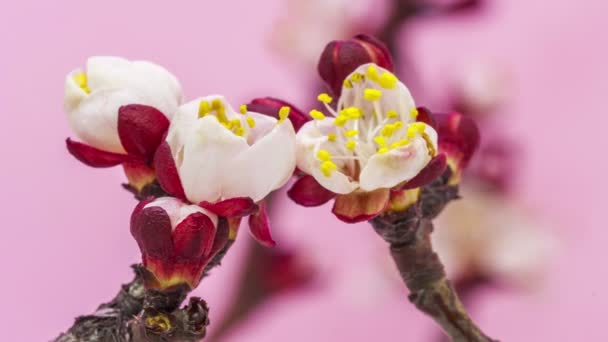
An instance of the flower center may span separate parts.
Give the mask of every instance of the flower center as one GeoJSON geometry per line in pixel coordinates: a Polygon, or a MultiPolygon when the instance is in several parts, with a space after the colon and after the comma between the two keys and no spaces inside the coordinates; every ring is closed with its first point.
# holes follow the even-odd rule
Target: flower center
{"type": "Polygon", "coordinates": [[[88,88],[87,79],[87,75],[83,72],[77,72],[73,77],[73,78],[75,82],[85,93],[90,94],[91,92],[92,91],[88,88]]]}
{"type": "Polygon", "coordinates": [[[316,120],[316,125],[321,134],[321,138],[314,151],[316,157],[320,162],[320,169],[325,176],[330,177],[332,173],[340,167],[348,171],[351,177],[357,180],[359,171],[363,169],[371,157],[389,152],[409,145],[414,138],[422,137],[427,141],[427,145],[432,146],[425,132],[426,125],[421,122],[414,122],[419,112],[414,108],[408,113],[404,113],[397,100],[392,101],[390,97],[395,95],[399,80],[391,73],[387,71],[380,74],[374,65],[370,65],[367,69],[365,74],[356,72],[344,81],[344,91],[337,104],[335,109],[330,106],[333,100],[328,94],[323,93],[318,96],[318,100],[323,103],[328,113],[333,116],[333,127],[328,128],[321,125],[326,115],[319,110],[312,110],[309,115],[316,120]],[[383,99],[386,94],[387,98],[383,99]]]}

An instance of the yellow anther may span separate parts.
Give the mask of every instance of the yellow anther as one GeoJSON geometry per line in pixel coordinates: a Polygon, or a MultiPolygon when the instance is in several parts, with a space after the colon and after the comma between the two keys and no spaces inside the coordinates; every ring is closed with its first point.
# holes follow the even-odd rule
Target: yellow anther
{"type": "Polygon", "coordinates": [[[214,99],[211,104],[211,108],[216,111],[218,120],[223,123],[229,122],[228,121],[225,112],[225,107],[221,100],[219,99],[214,99]]]}
{"type": "Polygon", "coordinates": [[[398,114],[395,110],[391,110],[387,112],[386,115],[389,118],[395,118],[399,115],[398,114]]]}
{"type": "Polygon", "coordinates": [[[255,119],[251,117],[247,117],[246,120],[247,123],[250,128],[254,128],[256,124],[255,119]]]}
{"type": "Polygon", "coordinates": [[[398,141],[391,144],[392,149],[393,148],[396,148],[408,145],[410,142],[410,141],[406,139],[403,139],[398,141]]]}
{"type": "Polygon", "coordinates": [[[396,130],[401,129],[403,126],[403,122],[399,121],[398,121],[393,124],[393,125],[395,129],[396,130]]]}
{"type": "Polygon", "coordinates": [[[381,136],[376,136],[374,139],[374,140],[379,147],[386,147],[387,145],[387,143],[385,137],[381,136]]]}
{"type": "Polygon", "coordinates": [[[386,137],[391,137],[394,133],[396,129],[394,125],[390,124],[388,124],[384,126],[381,131],[381,134],[386,137]]]}
{"type": "Polygon", "coordinates": [[[326,150],[319,150],[317,154],[317,158],[322,161],[329,161],[331,158],[331,154],[326,150]]]}
{"type": "Polygon", "coordinates": [[[202,100],[199,105],[198,115],[199,117],[203,117],[207,115],[210,112],[211,108],[211,107],[208,101],[202,100]]]}
{"type": "Polygon", "coordinates": [[[321,120],[325,119],[325,115],[320,111],[316,110],[311,110],[309,113],[309,114],[313,119],[317,120],[321,120]]]}
{"type": "Polygon", "coordinates": [[[278,114],[279,114],[279,122],[283,122],[289,116],[291,109],[289,106],[284,106],[282,107],[281,107],[278,114]]]}
{"type": "Polygon", "coordinates": [[[382,91],[375,89],[370,88],[366,88],[364,91],[364,98],[369,101],[377,101],[381,98],[382,94],[382,91]]]}
{"type": "Polygon", "coordinates": [[[229,121],[229,125],[232,127],[241,127],[242,125],[240,120],[238,119],[234,119],[229,121]]]}
{"type": "Polygon", "coordinates": [[[79,72],[73,76],[73,78],[76,84],[86,93],[91,93],[90,89],[88,87],[87,79],[87,75],[83,72],[79,72]]]}
{"type": "Polygon", "coordinates": [[[317,99],[321,102],[328,104],[332,102],[333,98],[326,93],[319,94],[317,99]]]}
{"type": "Polygon", "coordinates": [[[356,143],[354,140],[350,140],[346,142],[345,146],[348,150],[353,151],[355,150],[357,144],[356,143]]]}
{"type": "Polygon", "coordinates": [[[238,136],[244,136],[245,132],[245,129],[242,127],[238,127],[234,128],[234,134],[238,136]]]}
{"type": "Polygon", "coordinates": [[[333,142],[337,140],[337,135],[334,133],[329,133],[327,136],[329,141],[333,142]]]}
{"type": "Polygon", "coordinates": [[[396,84],[398,80],[396,76],[389,72],[384,72],[380,77],[378,80],[378,84],[379,83],[381,87],[388,89],[394,89],[396,84]]]}
{"type": "Polygon", "coordinates": [[[412,118],[416,118],[419,114],[419,112],[417,108],[413,108],[410,112],[410,117],[412,118]]]}
{"type": "Polygon", "coordinates": [[[337,115],[339,116],[335,118],[334,123],[337,126],[343,126],[348,120],[348,118],[344,115],[337,115]]]}
{"type": "Polygon", "coordinates": [[[351,81],[349,80],[344,80],[343,85],[343,87],[348,88],[346,89],[351,89],[353,87],[351,81]]]}
{"type": "Polygon", "coordinates": [[[367,72],[366,72],[368,79],[378,82],[380,77],[376,68],[374,65],[370,65],[367,69],[367,72]]]}
{"type": "Polygon", "coordinates": [[[356,83],[361,82],[363,79],[363,75],[359,73],[355,73],[351,76],[350,80],[351,82],[356,83]]]}
{"type": "Polygon", "coordinates": [[[362,115],[362,111],[360,108],[354,107],[349,107],[340,111],[340,113],[350,119],[359,119],[362,115]]]}
{"type": "Polygon", "coordinates": [[[247,106],[248,105],[244,104],[240,106],[239,111],[242,114],[246,114],[248,110],[247,107],[247,106]]]}
{"type": "Polygon", "coordinates": [[[349,130],[344,133],[345,136],[348,137],[354,137],[358,135],[360,131],[352,129],[354,130],[349,130]]]}
{"type": "Polygon", "coordinates": [[[415,137],[416,135],[424,133],[426,126],[424,123],[418,122],[416,122],[409,125],[407,131],[407,135],[410,139],[415,137]]]}
{"type": "Polygon", "coordinates": [[[337,165],[334,163],[328,160],[329,161],[323,161],[320,166],[320,169],[322,172],[326,177],[330,177],[332,172],[336,170],[337,170],[337,165]]]}
{"type": "Polygon", "coordinates": [[[390,149],[386,147],[381,147],[383,148],[378,149],[377,153],[379,154],[383,154],[389,152],[390,150],[390,149]]]}

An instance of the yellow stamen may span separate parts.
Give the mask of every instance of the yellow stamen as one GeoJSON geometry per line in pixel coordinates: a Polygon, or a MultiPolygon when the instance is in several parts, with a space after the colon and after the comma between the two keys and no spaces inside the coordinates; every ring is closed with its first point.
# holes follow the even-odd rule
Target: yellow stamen
{"type": "Polygon", "coordinates": [[[222,123],[224,123],[228,122],[228,120],[225,113],[225,107],[221,100],[220,99],[217,99],[213,100],[211,105],[212,109],[216,111],[218,120],[222,123]]]}
{"type": "Polygon", "coordinates": [[[375,89],[370,88],[366,88],[364,91],[364,98],[369,101],[377,101],[381,98],[382,94],[382,91],[375,89]]]}
{"type": "Polygon", "coordinates": [[[241,127],[242,125],[241,126],[241,121],[238,119],[234,119],[229,121],[229,125],[232,127],[241,127]]]}
{"type": "Polygon", "coordinates": [[[244,104],[240,106],[239,111],[242,114],[246,114],[247,112],[247,106],[248,105],[244,104]]]}
{"type": "Polygon", "coordinates": [[[330,97],[327,93],[323,93],[319,95],[318,96],[318,100],[323,103],[330,104],[332,101],[333,100],[331,96],[330,97]]]}
{"type": "Polygon", "coordinates": [[[337,135],[334,133],[329,133],[327,136],[329,141],[333,142],[337,140],[337,135]]]}
{"type": "Polygon", "coordinates": [[[349,80],[344,80],[343,85],[343,87],[348,88],[346,89],[351,89],[353,87],[351,81],[349,80]]]}
{"type": "Polygon", "coordinates": [[[211,109],[211,107],[208,101],[203,100],[203,101],[200,102],[199,107],[198,114],[199,118],[202,117],[206,116],[210,111],[211,109]]]}
{"type": "Polygon", "coordinates": [[[348,118],[344,115],[337,115],[339,116],[335,118],[334,123],[337,126],[343,126],[348,120],[348,118]]]}
{"type": "Polygon", "coordinates": [[[79,72],[73,76],[73,78],[75,82],[84,92],[88,94],[92,92],[90,90],[88,87],[87,79],[87,75],[83,72],[79,72]]]}
{"type": "Polygon", "coordinates": [[[383,147],[384,148],[380,148],[377,152],[379,154],[383,154],[389,152],[390,150],[389,148],[383,147]]]}
{"type": "Polygon", "coordinates": [[[280,108],[279,113],[279,123],[283,122],[289,115],[291,110],[289,106],[284,106],[280,108]]]}
{"type": "Polygon", "coordinates": [[[247,117],[246,120],[247,123],[250,128],[254,128],[256,124],[255,119],[251,117],[247,117]]]}
{"type": "Polygon", "coordinates": [[[378,82],[379,80],[379,75],[377,70],[375,66],[374,65],[370,65],[367,69],[367,73],[366,71],[367,76],[370,80],[378,82]]]}
{"type": "Polygon", "coordinates": [[[353,140],[349,140],[345,145],[346,148],[351,151],[354,151],[356,147],[356,142],[353,140]]]}
{"type": "Polygon", "coordinates": [[[354,130],[351,130],[347,131],[343,134],[347,137],[354,137],[358,135],[360,131],[352,129],[354,130]]]}
{"type": "Polygon", "coordinates": [[[413,108],[410,112],[410,117],[412,118],[416,118],[419,114],[419,112],[417,108],[413,108]]]}
{"type": "Polygon", "coordinates": [[[398,121],[393,124],[393,125],[395,129],[396,130],[397,130],[403,127],[403,122],[399,121],[398,121]]]}
{"type": "Polygon", "coordinates": [[[325,119],[325,115],[320,111],[316,110],[311,110],[309,113],[309,114],[313,119],[317,120],[321,120],[325,119]]]}
{"type": "Polygon", "coordinates": [[[387,143],[385,137],[381,136],[376,136],[374,139],[374,140],[378,145],[380,147],[386,147],[387,145],[387,143]]]}
{"type": "Polygon", "coordinates": [[[384,126],[381,131],[381,134],[386,137],[391,137],[394,133],[396,129],[396,127],[395,126],[391,124],[388,124],[384,126]]]}
{"type": "Polygon", "coordinates": [[[336,170],[337,170],[337,165],[334,163],[328,160],[329,161],[325,161],[320,165],[320,169],[322,172],[326,177],[330,177],[332,172],[336,170]]]}
{"type": "Polygon", "coordinates": [[[331,154],[326,150],[319,150],[317,154],[317,157],[322,161],[329,161],[331,158],[331,154]]]}
{"type": "Polygon", "coordinates": [[[339,113],[350,119],[359,119],[362,115],[362,111],[360,108],[354,107],[349,107],[344,109],[339,113]]]}
{"type": "Polygon", "coordinates": [[[407,137],[411,139],[415,137],[416,135],[424,133],[426,126],[424,123],[418,122],[416,122],[409,125],[407,131],[407,137]]]}
{"type": "Polygon", "coordinates": [[[395,110],[391,110],[389,111],[388,111],[386,115],[387,115],[388,118],[395,118],[399,115],[398,114],[395,110]]]}
{"type": "Polygon", "coordinates": [[[378,83],[384,88],[389,89],[394,89],[396,84],[398,80],[396,76],[389,72],[386,72],[382,74],[382,76],[378,79],[378,83]]]}
{"type": "Polygon", "coordinates": [[[357,83],[362,81],[363,79],[363,75],[359,73],[355,73],[351,76],[350,81],[353,83],[357,83]]]}
{"type": "Polygon", "coordinates": [[[402,139],[392,144],[391,145],[392,148],[396,148],[405,146],[409,144],[410,142],[410,141],[406,139],[402,139]]]}
{"type": "Polygon", "coordinates": [[[234,130],[234,134],[238,136],[244,136],[245,132],[245,129],[242,127],[236,127],[234,130]]]}

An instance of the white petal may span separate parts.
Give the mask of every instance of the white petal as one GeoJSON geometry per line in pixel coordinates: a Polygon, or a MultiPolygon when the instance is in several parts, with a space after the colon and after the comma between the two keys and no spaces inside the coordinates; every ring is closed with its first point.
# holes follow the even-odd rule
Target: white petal
{"type": "Polygon", "coordinates": [[[329,177],[324,175],[318,167],[313,169],[312,175],[317,181],[321,185],[325,188],[335,193],[340,194],[346,194],[350,193],[359,188],[359,184],[355,181],[351,181],[350,178],[340,171],[341,170],[332,171],[329,177]]]}
{"type": "Polygon", "coordinates": [[[76,69],[68,74],[66,77],[64,95],[64,107],[65,111],[69,113],[75,109],[80,103],[83,99],[87,97],[87,93],[75,82],[74,76],[82,72],[80,69],[76,69]]]}
{"type": "Polygon", "coordinates": [[[72,128],[78,137],[84,142],[99,149],[116,153],[126,153],[120,141],[117,128],[118,124],[118,109],[123,105],[134,103],[141,103],[142,99],[138,94],[128,89],[108,89],[94,92],[82,99],[77,107],[73,110],[68,112],[68,120],[72,128]]]}
{"type": "MultiPolygon", "coordinates": [[[[277,120],[273,117],[267,115],[261,114],[254,112],[248,112],[245,114],[255,120],[255,127],[251,128],[249,132],[248,141],[252,144],[265,136],[272,130],[276,127],[277,120]]],[[[247,125],[246,123],[243,124],[247,125]]]]}
{"type": "Polygon", "coordinates": [[[251,147],[234,157],[229,168],[223,171],[226,177],[222,194],[222,198],[249,197],[256,201],[261,200],[272,191],[284,185],[292,175],[295,168],[295,132],[290,121],[286,120],[274,126],[269,133],[254,143],[251,147]]]}
{"type": "Polygon", "coordinates": [[[154,106],[169,117],[170,119],[182,101],[182,94],[181,87],[174,76],[162,67],[146,61],[138,61],[132,62],[122,58],[116,57],[91,57],[87,62],[87,75],[89,88],[93,93],[96,91],[111,88],[127,88],[139,94],[144,102],[140,104],[154,106]]]}
{"type": "MultiPolygon", "coordinates": [[[[363,91],[368,88],[380,90],[382,95],[378,102],[381,111],[385,114],[390,110],[394,110],[398,112],[402,120],[406,122],[413,122],[414,120],[410,115],[412,109],[416,108],[413,98],[407,87],[402,82],[397,81],[393,89],[383,88],[377,83],[370,80],[366,77],[362,84],[358,82],[356,87],[350,88],[342,87],[342,95],[339,101],[343,107],[349,107],[354,106],[363,108],[364,112],[371,113],[374,108],[374,102],[363,100],[364,96],[363,91]]],[[[375,67],[379,75],[389,71],[372,63],[368,63],[360,66],[347,77],[347,79],[356,73],[366,75],[369,67],[371,66],[375,67]]]]}
{"type": "Polygon", "coordinates": [[[194,213],[201,212],[210,218],[216,228],[218,219],[216,215],[203,208],[196,205],[190,205],[186,204],[180,200],[172,197],[161,197],[147,204],[144,208],[155,207],[160,207],[167,213],[171,221],[172,228],[175,229],[185,218],[194,213]]]}
{"type": "Polygon", "coordinates": [[[390,188],[402,182],[410,179],[414,177],[427,165],[431,158],[429,155],[426,141],[421,137],[417,137],[408,145],[388,152],[383,154],[377,154],[371,157],[366,165],[363,169],[360,175],[360,180],[361,188],[366,191],[372,191],[381,188],[390,188]]]}
{"type": "Polygon", "coordinates": [[[194,130],[183,137],[183,144],[179,150],[172,149],[178,168],[181,181],[187,197],[193,203],[204,201],[214,202],[221,198],[222,191],[222,183],[225,177],[225,173],[229,172],[230,160],[248,148],[246,141],[241,137],[235,135],[219,123],[215,117],[207,116],[196,121],[194,130]],[[183,158],[179,156],[183,153],[183,158]]]}
{"type": "MultiPolygon", "coordinates": [[[[333,119],[327,118],[321,121],[310,121],[304,124],[297,133],[296,140],[296,153],[297,167],[302,171],[306,173],[311,174],[317,163],[315,156],[315,148],[327,140],[326,138],[327,134],[334,131],[333,119]]],[[[326,147],[325,145],[320,145],[321,146],[326,147]]]]}

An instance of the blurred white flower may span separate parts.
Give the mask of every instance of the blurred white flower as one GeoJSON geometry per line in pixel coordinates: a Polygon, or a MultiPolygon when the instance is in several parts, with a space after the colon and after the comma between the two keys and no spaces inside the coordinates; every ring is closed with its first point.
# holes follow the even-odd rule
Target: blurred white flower
{"type": "Polygon", "coordinates": [[[503,196],[472,190],[463,191],[463,200],[455,201],[449,205],[439,217],[432,236],[435,251],[438,253],[450,278],[455,279],[475,273],[480,273],[514,285],[527,286],[535,284],[542,275],[542,271],[546,266],[556,247],[556,240],[542,225],[526,212],[503,196]]]}

